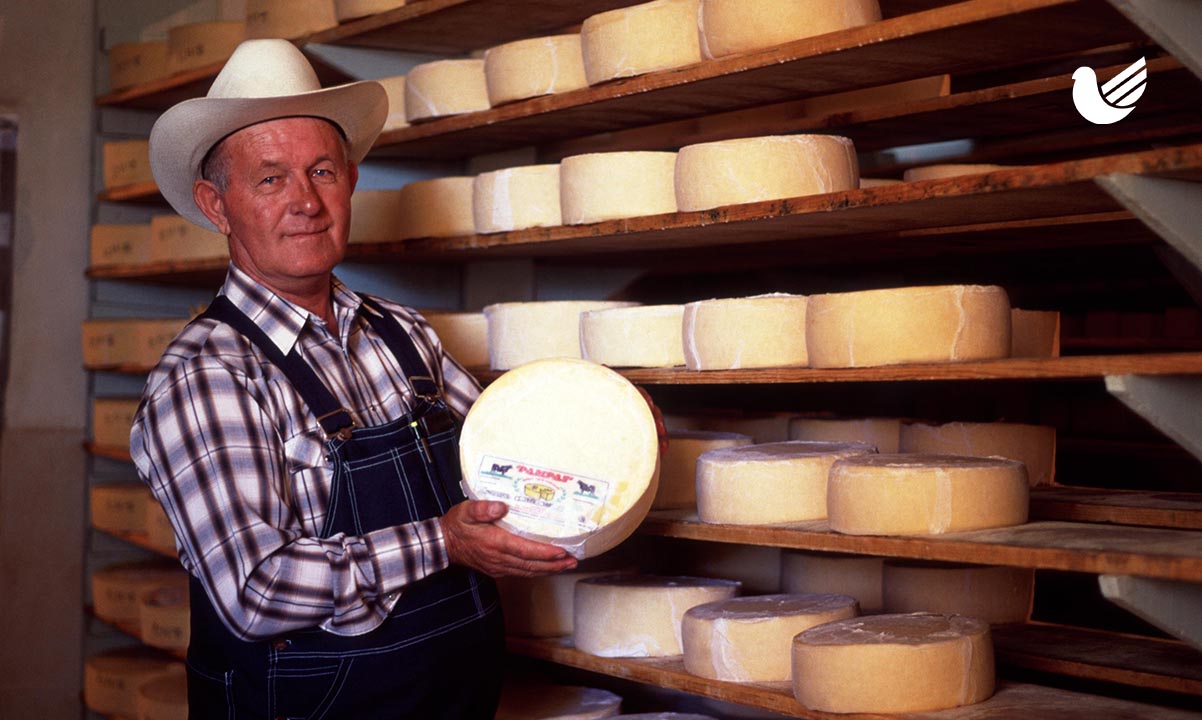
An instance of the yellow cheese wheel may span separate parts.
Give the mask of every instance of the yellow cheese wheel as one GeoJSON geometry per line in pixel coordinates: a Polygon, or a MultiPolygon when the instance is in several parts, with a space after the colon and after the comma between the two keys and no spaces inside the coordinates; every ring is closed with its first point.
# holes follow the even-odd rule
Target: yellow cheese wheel
{"type": "Polygon", "coordinates": [[[533,577],[497,577],[497,584],[500,592],[507,634],[538,637],[555,637],[571,635],[573,631],[573,609],[575,586],[578,581],[586,578],[625,573],[633,573],[633,569],[578,569],[550,575],[533,577]]]}
{"type": "Polygon", "coordinates": [[[789,439],[794,440],[834,442],[862,442],[874,447],[881,453],[898,453],[902,429],[901,419],[891,418],[831,419],[819,418],[797,417],[790,420],[789,427],[789,439]]]}
{"type": "Polygon", "coordinates": [[[272,38],[295,39],[337,26],[338,22],[334,7],[334,0],[307,0],[303,3],[292,0],[246,0],[247,38],[272,38]]]}
{"type": "Polygon", "coordinates": [[[140,401],[136,398],[94,398],[93,403],[93,442],[102,446],[121,449],[129,447],[133,419],[140,401]]]}
{"type": "Polygon", "coordinates": [[[90,235],[90,262],[93,267],[120,265],[137,265],[149,262],[151,255],[150,228],[149,224],[124,225],[105,225],[99,224],[92,227],[90,235]]]}
{"type": "Polygon", "coordinates": [[[491,369],[508,370],[532,361],[549,358],[581,358],[580,317],[583,312],[624,307],[630,307],[632,303],[612,301],[548,301],[520,303],[499,303],[483,308],[488,324],[488,349],[491,369]]]}
{"type": "Polygon", "coordinates": [[[986,457],[995,456],[1021,461],[1025,466],[1031,487],[1054,484],[1056,446],[1056,431],[1054,427],[1002,422],[984,423],[952,422],[941,425],[910,423],[901,426],[900,452],[986,457]]]}
{"type": "Polygon", "coordinates": [[[186,321],[182,319],[143,320],[139,319],[106,319],[84,321],[82,328],[82,342],[85,367],[109,367],[119,365],[132,365],[147,367],[157,364],[163,351],[185,325],[186,321]]]}
{"type": "Polygon", "coordinates": [[[662,456],[659,487],[651,509],[692,509],[696,507],[696,489],[697,459],[705,452],[726,448],[750,445],[753,438],[744,434],[700,431],[674,431],[669,433],[669,444],[662,456]]]}
{"type": "Polygon", "coordinates": [[[125,140],[105,142],[102,147],[103,178],[104,188],[107,190],[154,182],[149,163],[148,140],[125,140]]]}
{"type": "Polygon", "coordinates": [[[496,233],[538,227],[558,226],[562,224],[559,195],[560,179],[559,165],[552,164],[510,168],[479,174],[473,181],[473,208],[474,228],[477,233],[496,233]]]}
{"type": "Polygon", "coordinates": [[[883,606],[883,558],[875,557],[794,551],[787,551],[782,554],[781,567],[781,590],[787,593],[829,593],[847,595],[855,598],[864,612],[879,612],[883,606]]]}
{"type": "Polygon", "coordinates": [[[680,305],[656,305],[588,311],[580,315],[580,337],[582,358],[612,367],[672,367],[685,365],[681,336],[684,307],[680,305]]]}
{"type": "Polygon", "coordinates": [[[109,82],[111,90],[118,90],[151,82],[167,75],[167,43],[163,41],[119,43],[108,51],[109,82]]]}
{"type": "Polygon", "coordinates": [[[1020,623],[1029,620],[1033,600],[1034,574],[1033,569],[992,566],[964,565],[889,560],[885,563],[883,574],[883,599],[885,612],[895,613],[926,612],[963,615],[992,623],[1020,623]]]}
{"type": "Polygon", "coordinates": [[[473,235],[474,231],[472,201],[474,179],[470,177],[445,177],[411,182],[402,187],[398,197],[396,234],[397,238],[450,237],[473,235]]]}
{"type": "Polygon", "coordinates": [[[408,122],[405,112],[405,76],[402,75],[376,79],[385,90],[388,100],[388,114],[381,132],[386,132],[403,128],[408,126],[408,122]]]}
{"type": "Polygon", "coordinates": [[[399,228],[403,226],[406,220],[401,199],[402,190],[358,190],[351,195],[351,220],[349,236],[349,243],[375,243],[395,241],[401,238],[399,228]]]}
{"type": "Polygon", "coordinates": [[[1000,458],[978,458],[944,455],[896,454],[892,455],[869,455],[847,458],[835,463],[830,472],[827,498],[830,526],[836,532],[861,535],[929,535],[1023,524],[1028,518],[1028,482],[1022,462],[1000,458]]]}
{"type": "Polygon", "coordinates": [[[885,187],[890,186],[903,184],[902,180],[883,178],[860,178],[859,185],[860,189],[885,187]]]}
{"type": "Polygon", "coordinates": [[[146,510],[147,543],[153,548],[165,553],[174,555],[177,551],[175,536],[169,519],[161,504],[155,498],[147,501],[146,510]]]}
{"type": "Polygon", "coordinates": [[[675,212],[677,208],[674,184],[675,153],[640,151],[583,154],[566,158],[561,162],[560,189],[561,211],[564,224],[571,225],[675,212]]]}
{"type": "Polygon", "coordinates": [[[140,603],[142,593],[161,587],[186,582],[187,575],[183,569],[159,563],[136,563],[119,565],[93,572],[91,578],[93,608],[96,616],[106,621],[138,623],[140,603]]]}
{"type": "Polygon", "coordinates": [[[94,712],[119,716],[134,717],[137,710],[137,698],[139,690],[145,683],[170,672],[181,672],[182,663],[164,659],[160,656],[146,651],[126,651],[118,650],[92,655],[85,662],[84,685],[84,697],[86,706],[94,712]]]}
{"type": "Polygon", "coordinates": [[[799,703],[812,710],[841,713],[895,713],[939,710],[982,702],[994,693],[995,673],[992,642],[988,623],[961,616],[919,613],[867,616],[834,622],[799,633],[793,644],[793,692],[799,703]]]}
{"type": "Polygon", "coordinates": [[[187,649],[190,635],[189,589],[187,576],[183,575],[177,579],[142,593],[139,599],[139,620],[142,641],[149,646],[166,649],[187,649]]]}
{"type": "Polygon", "coordinates": [[[683,319],[683,336],[685,363],[689,370],[716,370],[773,367],[804,367],[809,363],[806,336],[807,297],[797,295],[772,294],[743,298],[707,300],[686,304],[683,319]]]}
{"type": "Polygon", "coordinates": [[[850,190],[858,187],[858,164],[853,142],[845,137],[830,135],[789,135],[746,138],[705,143],[686,146],[679,151],[676,162],[675,185],[677,204],[680,211],[698,211],[722,206],[850,190]]]}
{"type": "Polygon", "coordinates": [[[1055,311],[1032,311],[1013,308],[1011,312],[1012,338],[1011,345],[1011,357],[1050,358],[1060,356],[1060,313],[1055,311]]]}
{"type": "Polygon", "coordinates": [[[701,0],[698,21],[703,55],[707,58],[714,58],[761,49],[800,39],[876,22],[882,18],[878,0],[790,0],[784,3],[777,0],[701,0]]]}
{"type": "Polygon", "coordinates": [[[583,652],[603,657],[660,657],[681,655],[683,651],[681,624],[685,611],[697,605],[733,597],[739,592],[740,584],[734,581],[698,577],[637,575],[633,576],[609,576],[582,580],[576,584],[574,634],[575,647],[583,652]]]}
{"type": "Polygon", "coordinates": [[[147,503],[155,502],[148,489],[140,483],[112,483],[93,486],[90,491],[90,515],[92,527],[106,532],[145,533],[147,526],[147,503]]]}
{"type": "Polygon", "coordinates": [[[903,177],[905,182],[940,179],[992,172],[1006,168],[1007,166],[992,164],[939,164],[928,166],[912,168],[905,171],[903,177]]]}
{"type": "Polygon", "coordinates": [[[520,685],[509,683],[502,688],[500,701],[494,720],[593,720],[614,717],[620,712],[621,697],[606,690],[574,686],[544,685],[520,685]]]}
{"type": "Polygon", "coordinates": [[[484,390],[467,415],[461,432],[460,455],[467,497],[507,502],[509,513],[496,524],[525,537],[557,545],[579,558],[596,556],[626,539],[645,516],[655,495],[658,460],[658,438],[655,422],[647,402],[631,383],[605,367],[574,358],[535,361],[505,374],[484,390]]]}
{"type": "Polygon", "coordinates": [[[168,72],[173,74],[223,62],[228,59],[239,44],[246,39],[247,30],[245,21],[212,21],[186,24],[168,29],[168,49],[167,64],[168,72]]]}
{"type": "Polygon", "coordinates": [[[697,63],[702,60],[698,32],[698,0],[655,0],[650,2],[600,13],[586,19],[581,28],[582,52],[586,77],[591,86],[610,80],[697,63]]]}
{"type": "Polygon", "coordinates": [[[139,687],[136,698],[137,720],[188,720],[187,683],[187,673],[180,667],[171,670],[146,682],[139,687]]]}
{"type": "Polygon", "coordinates": [[[487,92],[483,59],[462,59],[440,60],[422,64],[412,68],[406,77],[405,90],[405,109],[407,120],[411,122],[486,110],[490,107],[487,92]]]}
{"type": "Polygon", "coordinates": [[[159,215],[152,218],[150,224],[150,250],[151,260],[155,262],[170,262],[228,258],[228,239],[220,233],[202,228],[179,215],[159,215]]]}
{"type": "Polygon", "coordinates": [[[900,364],[984,360],[1009,357],[1010,348],[1010,310],[1008,296],[1002,288],[994,286],[937,286],[888,289],[810,296],[806,322],[806,342],[811,366],[817,368],[873,367],[900,364]]]}
{"type": "Polygon", "coordinates": [[[123,350],[119,345],[122,340],[121,321],[113,319],[83,321],[81,328],[81,344],[84,365],[88,368],[99,368],[118,364],[123,354],[123,350]]]}
{"type": "Polygon", "coordinates": [[[818,625],[858,616],[858,602],[850,596],[831,594],[777,594],[732,598],[691,607],[684,615],[682,623],[683,664],[689,673],[711,679],[732,682],[788,682],[791,678],[792,641],[797,634],[818,625]]]}
{"type": "Polygon", "coordinates": [[[873,452],[872,447],[861,443],[830,443],[791,441],[714,450],[700,455],[697,464],[697,493],[698,515],[702,522],[724,524],[777,524],[821,519],[827,517],[827,478],[832,465],[838,460],[873,452]]]}
{"type": "Polygon", "coordinates": [[[491,48],[484,54],[484,66],[489,102],[493,106],[512,101],[565,92],[587,87],[588,83],[585,76],[580,35],[576,33],[519,40],[491,48]]]}
{"type": "Polygon", "coordinates": [[[169,319],[151,319],[130,321],[127,326],[132,346],[131,354],[127,358],[123,357],[122,361],[140,367],[152,367],[157,365],[167,347],[186,326],[187,320],[176,318],[169,319]]]}
{"type": "Polygon", "coordinates": [[[336,16],[339,22],[343,22],[353,19],[379,13],[405,5],[407,0],[334,0],[336,16]]]}
{"type": "Polygon", "coordinates": [[[483,313],[428,312],[423,315],[439,339],[444,350],[462,365],[469,368],[487,367],[489,362],[488,353],[488,330],[487,319],[483,313]]]}

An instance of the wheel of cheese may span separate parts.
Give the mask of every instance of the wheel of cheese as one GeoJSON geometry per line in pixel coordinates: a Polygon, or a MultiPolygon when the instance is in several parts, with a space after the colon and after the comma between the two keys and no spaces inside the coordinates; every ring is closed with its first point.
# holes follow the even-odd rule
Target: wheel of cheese
{"type": "Polygon", "coordinates": [[[397,213],[400,220],[394,229],[397,237],[402,239],[428,237],[454,237],[474,234],[472,198],[474,177],[445,177],[411,182],[402,187],[398,197],[397,213]]]}
{"type": "Polygon", "coordinates": [[[625,218],[677,212],[674,184],[675,153],[640,151],[583,154],[566,158],[561,162],[560,200],[563,222],[568,225],[583,224],[625,218]]]}
{"type": "Polygon", "coordinates": [[[939,164],[923,167],[910,168],[903,173],[904,182],[939,179],[991,172],[1007,168],[1007,166],[992,164],[939,164]]]}
{"type": "Polygon", "coordinates": [[[682,342],[682,321],[684,310],[683,305],[656,305],[589,311],[581,314],[580,321],[581,355],[585,359],[612,367],[637,367],[660,368],[685,365],[682,342]]]}
{"type": "Polygon", "coordinates": [[[899,451],[902,423],[900,419],[890,418],[830,419],[798,417],[789,421],[789,439],[793,440],[835,442],[860,442],[873,446],[881,453],[895,453],[899,451]]]}
{"type": "Polygon", "coordinates": [[[1028,515],[1028,486],[1026,472],[1021,462],[1000,458],[977,458],[947,455],[897,454],[853,457],[840,460],[831,468],[827,497],[830,526],[836,532],[860,535],[926,535],[1018,525],[1026,522],[1028,515]]]}
{"type": "Polygon", "coordinates": [[[228,241],[226,236],[200,227],[179,215],[157,215],[150,220],[150,252],[151,260],[157,262],[174,262],[178,261],[216,259],[228,257],[228,241]]]}
{"type": "Polygon", "coordinates": [[[95,571],[91,576],[91,586],[93,609],[96,616],[104,621],[138,623],[141,595],[155,589],[187,581],[187,573],[179,567],[173,567],[158,563],[133,563],[119,565],[95,571]]]}
{"type": "Polygon", "coordinates": [[[123,325],[123,331],[129,333],[130,354],[120,360],[138,367],[152,367],[157,365],[167,347],[187,324],[187,320],[178,318],[170,319],[153,319],[132,321],[123,325]]]}
{"type": "Polygon", "coordinates": [[[540,637],[554,637],[567,636],[573,633],[573,610],[575,586],[578,581],[587,578],[618,574],[634,574],[633,568],[615,567],[608,569],[578,569],[550,575],[533,577],[502,577],[497,579],[504,615],[506,632],[513,635],[540,637]]]}
{"type": "Polygon", "coordinates": [[[960,616],[918,613],[868,616],[835,622],[800,633],[793,642],[793,688],[796,699],[808,709],[836,713],[893,713],[931,711],[978,703],[994,694],[995,673],[992,643],[988,623],[960,616]]]}
{"type": "Polygon", "coordinates": [[[386,132],[408,127],[408,122],[405,112],[405,75],[375,79],[385,90],[388,101],[388,114],[381,132],[386,132]]]}
{"type": "Polygon", "coordinates": [[[493,47],[485,52],[484,61],[488,98],[492,106],[517,100],[571,91],[588,86],[584,69],[580,34],[566,34],[520,40],[493,47]]]}
{"type": "Polygon", "coordinates": [[[497,233],[536,227],[562,226],[559,191],[560,185],[560,170],[558,164],[509,168],[480,174],[475,177],[473,188],[473,206],[474,228],[477,233],[497,233]]]}
{"type": "Polygon", "coordinates": [[[189,589],[187,576],[185,575],[141,594],[139,601],[139,620],[142,641],[148,646],[166,649],[187,649],[190,635],[190,622],[189,589]]]}
{"type": "Polygon", "coordinates": [[[858,164],[853,142],[846,137],[813,134],[744,138],[684,146],[677,155],[675,181],[676,202],[680,211],[699,211],[723,206],[849,190],[858,188],[858,164]]]}
{"type": "Polygon", "coordinates": [[[379,13],[405,5],[407,0],[334,0],[337,19],[341,22],[374,14],[379,13]]]}
{"type": "Polygon", "coordinates": [[[693,543],[678,543],[672,547],[671,560],[673,571],[685,575],[705,577],[716,577],[741,582],[743,593],[760,595],[781,593],[780,571],[781,563],[781,549],[776,547],[715,542],[693,543]]]}
{"type": "Polygon", "coordinates": [[[444,350],[462,365],[467,368],[487,367],[489,363],[488,352],[488,325],[485,315],[481,313],[428,312],[423,315],[439,339],[444,350]]]}
{"type": "Polygon", "coordinates": [[[876,22],[882,18],[878,0],[791,0],[787,3],[776,0],[701,0],[698,19],[702,53],[708,59],[766,48],[796,40],[876,22]]]}
{"type": "Polygon", "coordinates": [[[707,431],[732,432],[750,436],[755,444],[789,441],[789,424],[795,415],[781,412],[765,414],[721,415],[702,418],[702,429],[707,431]]]}
{"type": "Polygon", "coordinates": [[[409,122],[456,115],[490,109],[482,59],[462,59],[440,60],[422,64],[412,68],[406,77],[405,90],[405,113],[409,122]]]}
{"type": "Polygon", "coordinates": [[[1002,288],[994,286],[938,286],[889,289],[810,296],[806,322],[806,341],[811,366],[817,368],[871,367],[900,364],[984,360],[1009,357],[1010,348],[1010,310],[1008,296],[1002,288]]]}
{"type": "Polygon", "coordinates": [[[155,498],[147,501],[146,510],[146,523],[147,541],[150,547],[162,552],[174,555],[177,551],[175,536],[169,519],[161,504],[155,498]]]}
{"type": "Polygon", "coordinates": [[[114,319],[85,320],[81,326],[81,344],[84,366],[88,368],[96,368],[114,365],[121,362],[122,350],[118,345],[120,338],[120,320],[114,319]]]}
{"type": "Polygon", "coordinates": [[[962,615],[997,624],[1025,622],[1029,619],[1033,601],[1034,571],[1027,568],[947,564],[889,560],[883,566],[883,593],[884,611],[894,613],[927,612],[962,615]]]}
{"type": "Polygon", "coordinates": [[[791,678],[792,639],[799,633],[819,625],[858,616],[858,602],[850,596],[828,594],[791,595],[771,595],[733,598],[693,607],[685,613],[682,624],[684,666],[689,673],[711,679],[732,682],[788,682],[791,678]]]}
{"type": "Polygon", "coordinates": [[[593,15],[585,20],[581,28],[582,53],[585,73],[589,85],[595,85],[609,80],[697,63],[702,60],[698,29],[698,0],[655,0],[650,2],[593,15]]]}
{"type": "Polygon", "coordinates": [[[119,716],[134,717],[137,710],[137,698],[139,689],[146,683],[160,676],[173,672],[182,672],[182,663],[165,659],[147,651],[119,651],[106,652],[90,656],[85,662],[84,685],[84,697],[86,706],[94,712],[119,716]]]}
{"type": "Polygon", "coordinates": [[[118,265],[136,265],[150,262],[150,224],[118,225],[93,225],[90,234],[90,264],[94,267],[118,265]]]}
{"type": "Polygon", "coordinates": [[[109,83],[111,90],[118,90],[151,82],[167,75],[167,43],[163,41],[121,43],[112,47],[108,53],[109,83]]]}
{"type": "Polygon", "coordinates": [[[883,606],[882,590],[883,558],[875,557],[792,551],[782,553],[781,588],[784,593],[828,593],[851,596],[856,599],[864,612],[879,612],[883,606]]]}
{"type": "Polygon", "coordinates": [[[93,398],[93,442],[97,445],[113,448],[128,448],[134,416],[140,401],[134,398],[93,398]]]}
{"type": "Polygon", "coordinates": [[[137,710],[137,720],[188,720],[187,675],[182,666],[171,669],[141,685],[138,690],[135,703],[137,710]]]}
{"type": "Polygon", "coordinates": [[[717,370],[774,367],[804,367],[809,364],[805,330],[808,300],[804,295],[770,294],[743,298],[707,300],[686,304],[683,321],[683,335],[685,363],[689,370],[717,370]]]}
{"type": "Polygon", "coordinates": [[[583,312],[624,307],[630,307],[632,303],[612,301],[548,301],[521,303],[499,303],[483,308],[488,324],[488,347],[490,368],[498,370],[508,370],[536,360],[551,358],[581,358],[580,317],[583,312]]]}
{"type": "Polygon", "coordinates": [[[661,458],[661,467],[659,487],[651,509],[694,509],[697,503],[696,484],[698,458],[704,453],[720,449],[750,445],[753,438],[744,434],[700,431],[675,431],[669,433],[669,443],[661,458]]]}
{"type": "Polygon", "coordinates": [[[883,178],[860,178],[859,182],[859,186],[861,189],[872,188],[876,188],[903,184],[902,180],[883,178]]]}
{"type": "Polygon", "coordinates": [[[147,504],[154,501],[148,489],[140,483],[114,483],[92,486],[90,493],[90,515],[92,527],[103,531],[131,533],[145,533],[147,526],[147,504]]]}
{"type": "Polygon", "coordinates": [[[831,443],[790,441],[786,442],[736,447],[710,451],[701,455],[697,463],[697,498],[698,516],[703,522],[721,524],[778,524],[821,519],[827,517],[827,478],[832,465],[838,460],[873,452],[873,447],[860,443],[831,443]]]}
{"type": "Polygon", "coordinates": [[[105,191],[127,186],[154,182],[149,163],[148,140],[106,141],[102,147],[103,180],[105,191]]]}
{"type": "Polygon", "coordinates": [[[334,27],[339,23],[334,8],[334,0],[310,0],[300,3],[290,0],[246,0],[246,12],[247,37],[255,39],[262,38],[279,38],[291,40],[334,27]]]}
{"type": "Polygon", "coordinates": [[[505,374],[485,389],[467,414],[459,442],[466,495],[472,499],[506,501],[510,512],[497,524],[521,536],[563,547],[578,559],[598,555],[626,539],[645,516],[655,495],[658,460],[658,435],[649,404],[631,383],[605,367],[574,358],[532,362],[505,374]]]}
{"type": "Polygon", "coordinates": [[[606,690],[585,687],[552,685],[519,685],[511,683],[503,687],[495,720],[594,720],[616,716],[620,711],[621,697],[606,690]]]}
{"type": "Polygon", "coordinates": [[[735,581],[697,577],[636,575],[632,576],[609,576],[582,580],[577,583],[574,607],[575,647],[583,652],[603,657],[660,657],[681,655],[683,651],[681,625],[684,613],[694,606],[735,597],[741,585],[735,581]]]}
{"type": "Polygon", "coordinates": [[[402,190],[358,190],[351,195],[351,219],[349,235],[349,243],[375,243],[397,241],[400,237],[398,227],[403,226],[407,219],[403,211],[402,190]]]}
{"type": "Polygon", "coordinates": [[[1056,431],[1054,427],[1014,423],[993,422],[989,423],[952,422],[941,425],[910,423],[901,426],[900,452],[983,457],[1001,457],[1021,461],[1025,466],[1031,487],[1054,484],[1056,446],[1056,431]]]}
{"type": "Polygon", "coordinates": [[[1055,311],[1031,311],[1014,308],[1011,312],[1012,337],[1011,348],[1011,357],[1051,358],[1060,356],[1060,313],[1055,311]]]}
{"type": "Polygon", "coordinates": [[[223,62],[229,58],[240,43],[246,39],[247,33],[246,21],[219,21],[192,23],[174,27],[168,30],[168,47],[167,66],[169,75],[223,62]]]}

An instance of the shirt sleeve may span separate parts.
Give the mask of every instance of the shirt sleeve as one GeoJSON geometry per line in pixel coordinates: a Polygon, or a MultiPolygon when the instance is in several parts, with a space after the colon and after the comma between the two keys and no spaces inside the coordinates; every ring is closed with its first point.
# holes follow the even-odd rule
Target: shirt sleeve
{"type": "Polygon", "coordinates": [[[282,439],[273,420],[270,401],[254,383],[209,357],[179,364],[145,396],[134,423],[130,448],[139,472],[169,516],[174,527],[183,563],[201,582],[228,628],[244,640],[262,639],[316,625],[336,634],[360,634],[382,623],[402,588],[449,565],[438,518],[373,531],[362,536],[339,534],[326,539],[305,535],[288,499],[291,486],[282,439]]]}

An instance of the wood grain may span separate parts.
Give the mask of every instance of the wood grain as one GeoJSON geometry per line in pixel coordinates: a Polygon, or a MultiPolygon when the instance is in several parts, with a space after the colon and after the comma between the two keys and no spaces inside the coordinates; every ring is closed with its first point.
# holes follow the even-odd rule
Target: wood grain
{"type": "Polygon", "coordinates": [[[165,199],[161,195],[157,186],[154,182],[148,182],[111,188],[98,193],[97,200],[103,202],[150,203],[166,203],[165,199]]]}
{"type": "Polygon", "coordinates": [[[1030,504],[1031,517],[1044,520],[1055,520],[1185,529],[1202,530],[1202,493],[1192,493],[1062,487],[1032,488],[1030,504]]]}

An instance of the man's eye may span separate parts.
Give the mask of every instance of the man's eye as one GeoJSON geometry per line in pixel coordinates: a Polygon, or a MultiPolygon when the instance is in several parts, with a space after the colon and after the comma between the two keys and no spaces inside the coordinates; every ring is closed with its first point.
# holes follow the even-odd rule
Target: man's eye
{"type": "Polygon", "coordinates": [[[333,171],[329,169],[316,169],[313,174],[318,177],[333,177],[333,171]]]}

